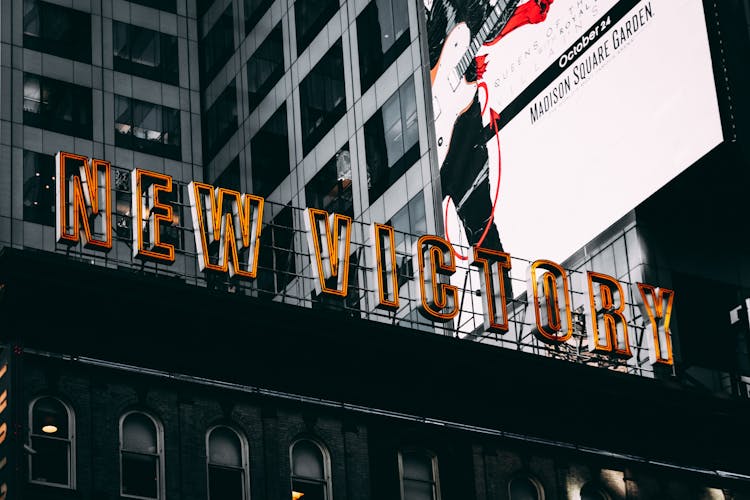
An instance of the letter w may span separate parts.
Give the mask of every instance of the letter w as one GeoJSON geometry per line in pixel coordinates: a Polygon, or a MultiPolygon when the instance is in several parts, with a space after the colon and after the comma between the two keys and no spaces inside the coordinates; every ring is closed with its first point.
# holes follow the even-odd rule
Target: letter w
{"type": "Polygon", "coordinates": [[[211,185],[192,181],[188,187],[199,266],[200,271],[208,270],[225,273],[229,272],[230,277],[238,276],[244,278],[253,279],[257,276],[258,257],[264,202],[262,197],[247,194],[241,195],[238,191],[222,188],[216,188],[211,185]]]}
{"type": "Polygon", "coordinates": [[[305,220],[308,244],[310,251],[312,263],[311,267],[317,294],[325,293],[343,297],[347,295],[348,283],[352,219],[348,216],[337,214],[329,214],[324,210],[309,208],[305,210],[305,220]],[[332,288],[329,284],[335,280],[335,284],[332,288]]]}

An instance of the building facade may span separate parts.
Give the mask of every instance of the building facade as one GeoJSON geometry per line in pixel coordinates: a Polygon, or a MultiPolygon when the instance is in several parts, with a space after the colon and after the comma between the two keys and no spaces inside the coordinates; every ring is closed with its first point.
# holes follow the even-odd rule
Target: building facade
{"type": "Polygon", "coordinates": [[[0,5],[0,337],[3,343],[0,379],[0,497],[36,499],[291,499],[295,500],[740,499],[750,497],[747,296],[747,252],[741,234],[748,152],[745,52],[748,46],[748,2],[733,1],[706,10],[719,94],[726,141],[563,263],[572,280],[594,270],[626,283],[649,282],[675,290],[679,298],[672,324],[674,365],[654,367],[648,360],[648,323],[631,294],[626,297],[634,356],[625,360],[589,350],[583,288],[572,288],[574,327],[569,340],[553,348],[533,335],[532,302],[523,293],[509,299],[508,333],[484,332],[480,275],[459,261],[467,295],[451,322],[432,322],[419,314],[421,264],[412,248],[421,235],[443,233],[442,194],[432,122],[429,52],[422,3],[410,0],[7,0],[0,5]],[[191,192],[196,182],[265,198],[255,280],[242,281],[205,269],[191,192]],[[110,161],[112,211],[100,227],[101,214],[68,212],[73,220],[88,218],[95,239],[112,229],[109,251],[60,238],[57,152],[110,161]],[[342,297],[321,292],[303,206],[351,217],[352,234],[342,297]],[[142,194],[132,172],[138,168],[169,177],[173,187],[162,200],[171,210],[156,226],[156,241],[173,246],[173,260],[138,258],[139,239],[154,229],[133,213],[142,194]],[[391,310],[376,307],[372,222],[393,226],[394,286],[402,301],[391,310]]]}

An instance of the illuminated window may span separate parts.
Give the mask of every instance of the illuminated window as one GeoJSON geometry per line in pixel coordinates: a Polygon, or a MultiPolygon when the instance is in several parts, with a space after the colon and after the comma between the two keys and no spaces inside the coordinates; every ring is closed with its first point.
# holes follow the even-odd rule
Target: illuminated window
{"type": "Polygon", "coordinates": [[[37,0],[23,0],[24,47],[87,63],[91,63],[91,16],[87,13],[57,5],[37,0]]]}
{"type": "Polygon", "coordinates": [[[33,126],[88,139],[92,138],[92,94],[90,88],[32,74],[24,74],[23,105],[23,119],[25,125],[33,126]]]}
{"type": "Polygon", "coordinates": [[[180,114],[179,110],[131,98],[115,95],[115,145],[121,147],[178,160],[181,158],[180,143],[180,114]]]}
{"type": "Polygon", "coordinates": [[[409,18],[406,0],[373,0],[361,13],[357,18],[357,34],[359,55],[361,87],[363,94],[396,59],[409,44],[409,18]]]}
{"type": "Polygon", "coordinates": [[[321,445],[309,439],[300,439],[293,444],[290,451],[292,476],[291,475],[292,489],[292,500],[330,500],[330,465],[327,451],[321,445]]]}
{"type": "Polygon", "coordinates": [[[247,444],[242,436],[227,426],[216,426],[207,433],[207,457],[209,500],[244,500],[248,498],[249,485],[248,478],[247,444]]]}
{"type": "Polygon", "coordinates": [[[437,459],[434,455],[422,450],[399,451],[399,462],[401,486],[401,496],[402,500],[440,500],[440,495],[438,477],[438,470],[437,459]]]}
{"type": "Polygon", "coordinates": [[[68,488],[75,488],[75,419],[73,411],[59,399],[51,397],[41,397],[32,401],[29,408],[30,430],[30,446],[33,451],[29,456],[29,479],[33,482],[53,485],[68,488]]]}
{"type": "Polygon", "coordinates": [[[510,500],[544,500],[544,491],[540,483],[534,479],[528,476],[519,476],[512,479],[509,484],[509,496],[510,500]]]}
{"type": "Polygon", "coordinates": [[[593,483],[587,483],[581,488],[580,497],[581,500],[610,500],[610,496],[599,486],[593,483]]]}
{"type": "Polygon", "coordinates": [[[364,127],[366,160],[368,176],[369,198],[371,203],[383,194],[394,182],[400,178],[419,157],[418,126],[416,108],[416,97],[413,79],[409,78],[366,123],[364,127]]]}
{"type": "Polygon", "coordinates": [[[126,497],[148,499],[160,499],[164,497],[164,486],[163,482],[164,472],[163,432],[160,423],[145,413],[137,412],[129,412],[122,417],[120,423],[121,495],[126,497]]]}
{"type": "Polygon", "coordinates": [[[23,171],[24,175],[23,194],[23,219],[27,221],[54,227],[55,223],[55,160],[54,156],[23,150],[23,171]]]}

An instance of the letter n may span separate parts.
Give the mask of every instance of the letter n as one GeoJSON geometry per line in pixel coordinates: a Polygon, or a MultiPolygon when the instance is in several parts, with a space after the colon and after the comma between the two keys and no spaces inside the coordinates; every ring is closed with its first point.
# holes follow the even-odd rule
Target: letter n
{"type": "Polygon", "coordinates": [[[88,159],[87,157],[61,151],[56,154],[56,193],[57,199],[56,222],[56,241],[72,246],[78,243],[82,225],[86,247],[109,251],[112,247],[111,200],[110,177],[110,163],[104,160],[88,159]]]}
{"type": "Polygon", "coordinates": [[[348,285],[352,218],[339,214],[329,214],[324,210],[309,208],[305,210],[305,222],[308,244],[311,256],[311,267],[316,290],[318,294],[324,293],[342,297],[346,297],[348,290],[348,285]]]}
{"type": "Polygon", "coordinates": [[[264,204],[264,198],[248,194],[241,195],[238,191],[222,188],[216,188],[207,184],[192,181],[188,187],[199,267],[200,271],[210,270],[253,280],[257,274],[259,245],[264,204]]]}
{"type": "Polygon", "coordinates": [[[589,271],[587,275],[589,297],[584,303],[587,320],[587,327],[589,350],[593,352],[604,353],[610,353],[627,359],[632,356],[629,343],[627,323],[623,314],[626,304],[625,297],[620,283],[614,278],[610,276],[589,271]]]}

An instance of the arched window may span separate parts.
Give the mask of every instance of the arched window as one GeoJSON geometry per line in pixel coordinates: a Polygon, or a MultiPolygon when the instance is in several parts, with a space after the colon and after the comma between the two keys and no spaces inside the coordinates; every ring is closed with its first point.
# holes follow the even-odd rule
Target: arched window
{"type": "Polygon", "coordinates": [[[405,450],[399,452],[399,464],[401,484],[401,494],[402,500],[440,500],[439,477],[437,459],[434,454],[421,450],[405,450]]]}
{"type": "Polygon", "coordinates": [[[526,475],[520,475],[512,479],[509,484],[509,496],[510,500],[544,500],[544,491],[540,483],[533,478],[526,475]]]}
{"type": "Polygon", "coordinates": [[[610,496],[599,486],[594,483],[586,483],[581,489],[580,496],[581,500],[610,500],[610,496]]]}
{"type": "Polygon", "coordinates": [[[164,470],[163,431],[160,423],[149,415],[139,412],[128,412],[120,420],[121,496],[150,499],[160,499],[164,497],[164,470]]]}
{"type": "Polygon", "coordinates": [[[65,404],[57,398],[44,396],[32,401],[29,408],[30,446],[33,451],[29,456],[29,481],[69,488],[75,488],[75,419],[73,411],[65,404]]]}
{"type": "Polygon", "coordinates": [[[330,482],[330,464],[328,454],[324,447],[311,439],[301,439],[292,444],[290,450],[291,466],[292,500],[302,499],[307,500],[329,500],[331,487],[330,482]]]}
{"type": "Polygon", "coordinates": [[[247,455],[248,457],[246,439],[228,426],[216,426],[207,432],[207,456],[209,500],[245,500],[249,498],[249,478],[247,455]]]}

